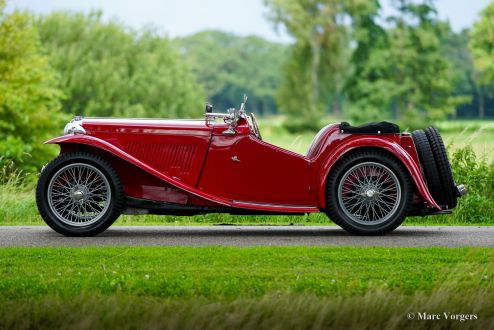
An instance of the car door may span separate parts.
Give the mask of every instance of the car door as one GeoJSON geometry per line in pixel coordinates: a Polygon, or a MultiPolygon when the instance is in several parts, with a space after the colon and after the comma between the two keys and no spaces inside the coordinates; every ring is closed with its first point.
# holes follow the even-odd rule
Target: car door
{"type": "Polygon", "coordinates": [[[232,184],[226,185],[234,200],[250,202],[286,205],[310,205],[309,168],[309,162],[305,157],[262,141],[250,134],[241,138],[231,147],[225,175],[232,184]]]}

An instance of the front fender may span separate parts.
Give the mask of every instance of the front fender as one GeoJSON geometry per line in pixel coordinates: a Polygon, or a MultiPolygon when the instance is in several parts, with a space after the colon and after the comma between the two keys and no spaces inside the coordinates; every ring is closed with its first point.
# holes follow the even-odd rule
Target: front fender
{"type": "Polygon", "coordinates": [[[61,146],[65,144],[77,144],[95,147],[110,153],[123,160],[136,166],[162,180],[178,188],[204,199],[226,206],[232,206],[231,201],[206,193],[197,189],[196,188],[179,181],[155,169],[117,147],[101,139],[86,135],[66,135],[46,141],[45,144],[57,144],[61,146]]]}
{"type": "Polygon", "coordinates": [[[424,200],[428,203],[428,207],[434,208],[441,211],[441,207],[435,202],[428,189],[424,180],[420,167],[403,147],[397,143],[393,141],[381,138],[369,136],[363,136],[361,137],[354,138],[349,141],[344,142],[328,155],[320,171],[318,189],[318,194],[319,204],[322,209],[326,207],[326,187],[327,179],[332,168],[337,161],[346,154],[358,148],[366,147],[381,148],[391,153],[404,164],[414,182],[418,192],[424,200]]]}

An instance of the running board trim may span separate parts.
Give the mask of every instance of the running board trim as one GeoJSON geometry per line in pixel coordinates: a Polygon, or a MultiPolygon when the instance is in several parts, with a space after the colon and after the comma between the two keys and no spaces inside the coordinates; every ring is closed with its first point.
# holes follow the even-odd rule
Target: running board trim
{"type": "Polygon", "coordinates": [[[233,206],[237,208],[241,208],[257,210],[272,211],[276,212],[282,211],[292,213],[290,212],[301,213],[317,213],[321,211],[315,206],[306,206],[288,205],[272,204],[252,202],[242,201],[237,201],[233,200],[233,206]]]}

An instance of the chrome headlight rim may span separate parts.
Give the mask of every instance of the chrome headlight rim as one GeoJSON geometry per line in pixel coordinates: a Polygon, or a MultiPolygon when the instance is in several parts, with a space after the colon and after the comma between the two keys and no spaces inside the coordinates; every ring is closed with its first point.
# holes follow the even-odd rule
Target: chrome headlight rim
{"type": "Polygon", "coordinates": [[[68,123],[66,125],[64,129],[64,133],[65,135],[86,134],[86,132],[82,125],[83,125],[83,117],[77,116],[68,123]]]}

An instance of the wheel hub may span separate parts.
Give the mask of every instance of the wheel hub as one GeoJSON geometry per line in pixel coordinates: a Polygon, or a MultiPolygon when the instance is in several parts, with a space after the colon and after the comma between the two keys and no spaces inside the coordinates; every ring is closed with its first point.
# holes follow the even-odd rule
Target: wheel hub
{"type": "Polygon", "coordinates": [[[85,195],[83,191],[81,190],[77,190],[72,193],[72,197],[74,201],[79,201],[84,199],[85,195]]]}
{"type": "Polygon", "coordinates": [[[73,201],[76,202],[84,202],[86,199],[88,195],[88,192],[86,187],[77,185],[71,189],[71,191],[70,195],[73,201]]]}
{"type": "Polygon", "coordinates": [[[365,193],[365,197],[367,197],[369,199],[375,199],[377,197],[378,191],[372,188],[368,188],[370,189],[366,189],[364,195],[365,193]]]}

